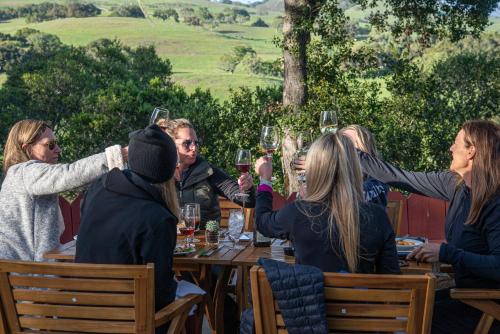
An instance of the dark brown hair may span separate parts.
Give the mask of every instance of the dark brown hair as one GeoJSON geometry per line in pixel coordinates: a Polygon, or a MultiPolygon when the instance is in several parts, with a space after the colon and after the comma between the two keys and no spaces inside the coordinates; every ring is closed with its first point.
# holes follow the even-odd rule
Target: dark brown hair
{"type": "Polygon", "coordinates": [[[482,209],[486,203],[499,193],[500,187],[500,126],[492,121],[480,120],[473,120],[465,123],[462,127],[465,137],[465,147],[474,146],[475,150],[471,175],[471,195],[472,199],[470,211],[466,223],[473,224],[477,222],[482,209]]]}

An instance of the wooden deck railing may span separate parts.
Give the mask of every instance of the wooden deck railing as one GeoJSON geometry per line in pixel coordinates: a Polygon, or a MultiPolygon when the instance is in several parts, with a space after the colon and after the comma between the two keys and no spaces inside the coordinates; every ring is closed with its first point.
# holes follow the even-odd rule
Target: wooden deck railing
{"type": "MultiPolygon", "coordinates": [[[[391,191],[388,198],[392,200],[401,199],[404,201],[403,214],[403,219],[400,229],[400,235],[424,236],[431,240],[444,240],[444,221],[448,206],[447,202],[415,194],[406,197],[396,191],[391,191]]],[[[59,197],[59,201],[66,228],[64,232],[61,236],[61,242],[65,243],[71,240],[74,235],[78,233],[80,222],[80,203],[83,197],[81,193],[74,201],[70,203],[63,198],[59,197]]],[[[273,195],[273,209],[277,210],[295,199],[294,194],[287,199],[275,192],[273,195]]]]}

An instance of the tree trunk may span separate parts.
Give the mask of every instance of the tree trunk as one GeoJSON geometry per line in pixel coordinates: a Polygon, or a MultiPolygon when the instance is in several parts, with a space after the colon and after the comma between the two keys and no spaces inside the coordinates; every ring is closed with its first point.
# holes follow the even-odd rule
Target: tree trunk
{"type": "Polygon", "coordinates": [[[306,49],[310,39],[310,32],[297,29],[300,21],[309,15],[309,9],[307,0],[284,0],[285,4],[285,14],[283,26],[284,44],[284,49],[283,53],[284,61],[284,79],[283,106],[304,106],[307,100],[306,69],[306,49]]]}
{"type": "MultiPolygon", "coordinates": [[[[307,101],[307,87],[306,80],[307,76],[306,67],[306,52],[307,46],[310,40],[310,33],[303,29],[297,29],[301,21],[309,16],[309,8],[307,0],[284,0],[285,4],[285,14],[283,26],[284,44],[283,56],[284,60],[284,79],[283,102],[283,107],[290,107],[292,113],[298,111],[298,107],[305,105],[307,101]]],[[[287,129],[283,129],[284,131],[282,142],[282,166],[284,173],[284,182],[287,195],[298,190],[298,185],[295,173],[291,166],[292,161],[297,148],[296,136],[287,129]]]]}

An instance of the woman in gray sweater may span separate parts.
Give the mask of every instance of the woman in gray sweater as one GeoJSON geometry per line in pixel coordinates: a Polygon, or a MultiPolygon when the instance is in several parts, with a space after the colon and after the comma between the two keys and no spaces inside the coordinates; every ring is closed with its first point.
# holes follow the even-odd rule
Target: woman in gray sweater
{"type": "Polygon", "coordinates": [[[59,245],[59,238],[64,229],[64,224],[58,204],[58,193],[76,188],[91,182],[109,170],[115,167],[122,168],[127,155],[127,148],[122,148],[118,145],[106,148],[105,152],[85,158],[70,164],[57,164],[61,152],[52,130],[47,123],[37,120],[24,120],[16,123],[10,130],[4,150],[4,164],[3,168],[4,178],[0,192],[0,259],[15,259],[37,261],[43,261],[43,254],[59,245]]]}

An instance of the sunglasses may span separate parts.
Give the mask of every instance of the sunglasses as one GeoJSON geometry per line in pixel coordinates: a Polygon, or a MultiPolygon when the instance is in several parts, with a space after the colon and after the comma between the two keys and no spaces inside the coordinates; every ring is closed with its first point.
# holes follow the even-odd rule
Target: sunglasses
{"type": "Polygon", "coordinates": [[[41,145],[47,146],[49,150],[53,151],[56,147],[58,144],[59,143],[55,140],[52,140],[46,143],[38,143],[41,145]]]}
{"type": "Polygon", "coordinates": [[[186,140],[181,143],[181,145],[186,149],[190,149],[193,145],[197,148],[199,148],[201,145],[201,141],[197,140],[186,140]]]}

